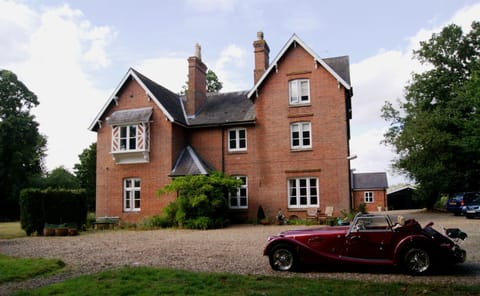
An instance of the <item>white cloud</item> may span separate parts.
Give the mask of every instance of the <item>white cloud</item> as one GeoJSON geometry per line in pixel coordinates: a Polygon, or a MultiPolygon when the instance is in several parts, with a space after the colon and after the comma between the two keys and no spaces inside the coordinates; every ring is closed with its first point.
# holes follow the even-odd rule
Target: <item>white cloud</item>
{"type": "Polygon", "coordinates": [[[159,58],[153,58],[140,61],[134,68],[162,86],[176,93],[180,92],[183,86],[188,79],[188,66],[187,57],[161,57],[159,58]]]}
{"type": "Polygon", "coordinates": [[[0,9],[6,4],[10,5],[7,14],[11,11],[16,13],[16,17],[11,19],[0,17],[0,32],[13,26],[24,36],[30,37],[15,40],[15,36],[6,36],[5,43],[25,49],[24,55],[20,58],[8,60],[0,60],[0,67],[9,69],[16,73],[21,81],[38,96],[40,105],[32,111],[40,125],[40,132],[48,137],[48,147],[46,163],[48,170],[62,165],[68,168],[72,168],[74,163],[78,162],[78,154],[91,143],[95,141],[95,134],[86,129],[95,115],[95,110],[99,110],[110,90],[97,89],[86,71],[86,67],[99,67],[107,65],[109,60],[104,50],[110,40],[106,36],[112,36],[112,30],[107,27],[96,27],[87,22],[80,11],[71,9],[68,5],[46,8],[41,11],[35,11],[21,4],[9,2],[0,2],[0,9]],[[26,25],[18,25],[18,20],[27,20],[26,25]],[[97,56],[93,57],[94,51],[97,56]]]}
{"type": "Polygon", "coordinates": [[[244,74],[246,70],[246,59],[247,57],[246,50],[234,44],[231,44],[224,48],[221,52],[219,57],[217,61],[213,63],[212,70],[216,73],[223,85],[222,91],[225,92],[232,91],[236,91],[246,89],[249,87],[248,83],[243,79],[244,74]]]}
{"type": "Polygon", "coordinates": [[[24,59],[27,54],[27,44],[29,37],[28,33],[35,24],[35,13],[25,5],[16,3],[9,1],[0,1],[0,40],[2,40],[0,43],[0,66],[9,61],[18,61],[24,59]]]}

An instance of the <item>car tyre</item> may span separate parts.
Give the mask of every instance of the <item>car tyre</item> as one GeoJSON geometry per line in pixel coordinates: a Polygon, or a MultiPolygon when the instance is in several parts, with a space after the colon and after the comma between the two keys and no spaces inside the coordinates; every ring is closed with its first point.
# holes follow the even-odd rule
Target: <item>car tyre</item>
{"type": "Polygon", "coordinates": [[[296,269],[298,265],[298,258],[296,253],[292,247],[286,244],[278,244],[271,249],[269,256],[269,262],[272,269],[279,271],[292,271],[296,269]]]}
{"type": "Polygon", "coordinates": [[[403,265],[406,273],[413,275],[422,275],[427,273],[432,265],[431,257],[429,253],[425,248],[421,247],[412,247],[405,252],[403,258],[403,265]]]}

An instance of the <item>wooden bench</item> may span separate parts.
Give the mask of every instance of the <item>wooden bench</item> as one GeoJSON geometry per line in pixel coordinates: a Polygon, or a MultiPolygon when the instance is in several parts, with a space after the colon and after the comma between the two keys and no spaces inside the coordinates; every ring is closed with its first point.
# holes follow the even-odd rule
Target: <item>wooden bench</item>
{"type": "Polygon", "coordinates": [[[115,229],[118,225],[118,223],[120,219],[119,217],[111,217],[105,216],[107,217],[101,217],[97,218],[95,222],[93,222],[93,228],[96,230],[115,229]]]}

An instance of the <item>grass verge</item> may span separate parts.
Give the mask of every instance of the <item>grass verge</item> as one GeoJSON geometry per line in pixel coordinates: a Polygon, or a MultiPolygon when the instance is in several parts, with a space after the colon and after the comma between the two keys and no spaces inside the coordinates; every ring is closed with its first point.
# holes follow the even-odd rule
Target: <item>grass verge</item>
{"type": "Polygon", "coordinates": [[[21,227],[20,222],[4,222],[0,223],[0,239],[8,239],[27,236],[26,235],[25,231],[21,229],[21,227]]]}
{"type": "Polygon", "coordinates": [[[18,281],[29,279],[39,275],[43,275],[53,273],[63,268],[65,265],[63,261],[55,259],[33,258],[15,258],[0,254],[0,284],[5,282],[18,281]]]}
{"type": "Polygon", "coordinates": [[[212,273],[199,273],[169,269],[159,269],[147,267],[130,268],[126,267],[118,270],[107,271],[91,275],[82,276],[59,283],[34,290],[22,291],[15,295],[165,295],[226,295],[230,296],[241,295],[340,295],[344,296],[355,295],[480,295],[480,287],[476,286],[434,285],[420,284],[367,282],[321,279],[307,279],[303,277],[277,277],[253,275],[243,275],[212,273]]]}

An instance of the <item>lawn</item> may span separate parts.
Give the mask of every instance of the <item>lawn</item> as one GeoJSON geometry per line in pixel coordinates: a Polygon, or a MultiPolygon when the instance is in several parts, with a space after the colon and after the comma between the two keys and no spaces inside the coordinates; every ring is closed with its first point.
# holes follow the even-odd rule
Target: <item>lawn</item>
{"type": "Polygon", "coordinates": [[[292,276],[287,278],[255,275],[243,275],[212,273],[200,273],[169,269],[162,269],[147,267],[125,267],[118,270],[108,271],[90,275],[82,276],[59,283],[34,290],[22,291],[15,295],[165,295],[226,295],[230,296],[241,295],[340,295],[344,296],[355,295],[480,295],[480,287],[476,286],[434,285],[418,284],[366,282],[320,279],[307,279],[303,277],[292,276]]]}
{"type": "Polygon", "coordinates": [[[47,275],[55,272],[63,268],[65,265],[61,260],[55,259],[31,258],[15,258],[0,254],[0,284],[3,283],[13,281],[19,281],[31,278],[40,275],[47,275]]]}
{"type": "Polygon", "coordinates": [[[5,223],[0,223],[0,239],[8,239],[26,236],[26,235],[25,231],[21,229],[21,227],[20,222],[3,222],[5,223]]]}

